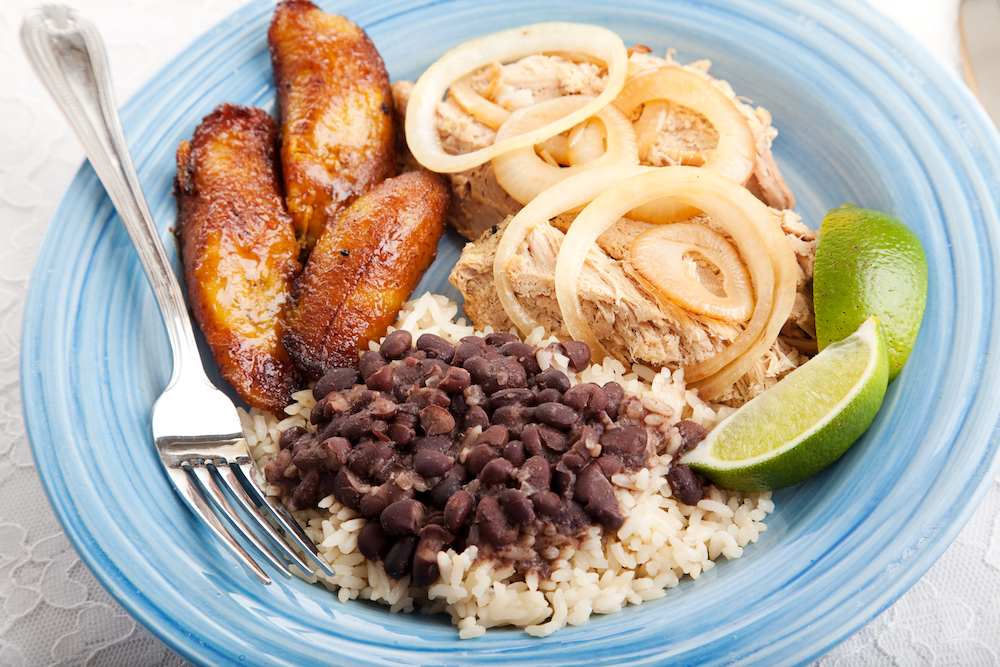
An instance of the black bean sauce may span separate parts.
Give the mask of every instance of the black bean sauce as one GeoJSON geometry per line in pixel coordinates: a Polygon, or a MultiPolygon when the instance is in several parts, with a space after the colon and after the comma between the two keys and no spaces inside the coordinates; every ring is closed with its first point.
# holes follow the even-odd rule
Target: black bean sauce
{"type": "MultiPolygon", "coordinates": [[[[265,479],[299,509],[312,507],[329,494],[370,520],[359,534],[358,548],[368,560],[381,560],[388,575],[397,579],[411,573],[415,585],[430,585],[439,575],[436,557],[439,550],[477,545],[482,555],[509,559],[519,571],[535,570],[546,577],[552,565],[540,554],[557,552],[564,545],[575,544],[591,525],[616,530],[625,522],[610,479],[617,472],[634,472],[647,465],[664,442],[662,433],[642,426],[647,410],[617,383],[571,385],[565,373],[555,369],[541,370],[534,349],[507,332],[463,338],[456,346],[436,335],[424,334],[414,342],[407,331],[397,331],[387,336],[378,352],[369,351],[360,356],[358,369],[336,369],[319,380],[313,392],[318,401],[309,418],[316,432],[295,426],[281,434],[279,452],[265,467],[265,479]]],[[[582,370],[591,362],[590,350],[582,343],[570,342],[549,346],[569,359],[572,370],[582,370]]],[[[700,481],[688,470],[669,479],[676,494],[688,499],[701,498],[700,481]]],[[[685,448],[704,437],[690,422],[680,428],[685,448]]]]}

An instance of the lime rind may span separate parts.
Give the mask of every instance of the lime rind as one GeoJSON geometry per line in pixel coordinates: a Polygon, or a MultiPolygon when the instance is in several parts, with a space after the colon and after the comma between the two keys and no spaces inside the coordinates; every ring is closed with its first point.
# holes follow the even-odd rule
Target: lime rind
{"type": "MultiPolygon", "coordinates": [[[[747,492],[772,490],[797,484],[826,467],[842,455],[872,423],[888,386],[889,360],[884,335],[876,317],[871,317],[862,324],[855,333],[841,341],[832,344],[811,360],[791,373],[779,383],[743,406],[710,432],[709,436],[696,448],[681,457],[680,462],[701,473],[723,488],[747,492]],[[716,452],[723,440],[736,437],[741,428],[756,421],[760,415],[773,416],[764,404],[784,382],[786,386],[797,384],[807,374],[822,375],[837,365],[837,357],[858,346],[870,350],[864,369],[846,394],[823,412],[824,416],[786,441],[760,454],[733,460],[717,457],[716,452]]],[[[800,410],[812,399],[804,393],[797,396],[779,396],[785,401],[784,412],[800,410]]],[[[780,422],[780,415],[773,420],[780,422]]]]}

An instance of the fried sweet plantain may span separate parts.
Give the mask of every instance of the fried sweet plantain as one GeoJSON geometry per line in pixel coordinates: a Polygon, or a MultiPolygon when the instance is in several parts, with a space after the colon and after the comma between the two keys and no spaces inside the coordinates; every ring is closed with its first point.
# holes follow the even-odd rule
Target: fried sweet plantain
{"type": "Polygon", "coordinates": [[[175,193],[179,205],[178,233],[191,307],[223,376],[249,405],[276,412],[291,402],[291,393],[304,385],[304,377],[294,366],[281,341],[285,310],[290,306],[292,281],[300,270],[298,246],[292,223],[283,202],[276,147],[277,125],[264,111],[225,103],[203,119],[190,142],[182,142],[178,148],[175,193]]]}
{"type": "Polygon", "coordinates": [[[395,172],[395,133],[392,114],[393,105],[388,74],[373,43],[359,26],[342,16],[323,12],[307,0],[286,0],[277,6],[268,33],[268,38],[282,121],[281,155],[288,207],[303,247],[310,249],[328,223],[336,220],[342,208],[395,172]]]}
{"type": "Polygon", "coordinates": [[[295,363],[313,378],[335,368],[356,366],[360,347],[382,336],[435,257],[438,243],[443,233],[450,196],[447,187],[432,173],[419,171],[406,173],[385,181],[355,201],[319,239],[297,283],[298,304],[289,314],[283,341],[295,363]]]}

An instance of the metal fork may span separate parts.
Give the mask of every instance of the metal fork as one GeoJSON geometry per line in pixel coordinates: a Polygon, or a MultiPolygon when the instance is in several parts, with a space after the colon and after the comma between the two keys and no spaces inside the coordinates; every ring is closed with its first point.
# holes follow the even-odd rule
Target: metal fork
{"type": "Polygon", "coordinates": [[[94,26],[67,7],[47,5],[26,14],[21,27],[21,42],[33,68],[61,108],[81,140],[91,164],[107,190],[138,253],[163,316],[173,356],[173,372],[167,387],[152,408],[152,434],[170,481],[198,518],[259,581],[270,584],[270,578],[218,518],[223,517],[234,532],[252,545],[257,553],[288,578],[292,573],[272,548],[306,572],[312,570],[264,516],[262,509],[277,522],[285,536],[326,572],[333,574],[295,520],[280,505],[268,503],[255,482],[256,465],[251,461],[236,408],[228,397],[213,386],[204,371],[181,288],[171,266],[144,197],[121,129],[102,40],[94,26]],[[229,500],[235,500],[243,512],[234,509],[229,500]],[[256,531],[248,526],[243,517],[251,519],[256,531]],[[257,534],[263,534],[271,548],[257,534]]]}

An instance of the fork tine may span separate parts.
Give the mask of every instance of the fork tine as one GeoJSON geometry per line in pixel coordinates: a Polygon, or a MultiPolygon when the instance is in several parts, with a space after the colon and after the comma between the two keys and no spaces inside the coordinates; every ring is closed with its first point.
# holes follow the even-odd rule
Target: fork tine
{"type": "Polygon", "coordinates": [[[167,470],[175,488],[193,512],[202,519],[204,524],[229,550],[247,569],[257,580],[264,584],[270,584],[271,580],[267,575],[223,526],[200,493],[185,470],[179,467],[169,467],[167,470]]]}
{"type": "Polygon", "coordinates": [[[292,547],[287,543],[283,537],[270,523],[253,502],[247,492],[237,478],[234,469],[234,464],[215,469],[222,480],[245,511],[267,534],[275,545],[281,549],[285,556],[300,568],[306,574],[310,573],[312,569],[292,547]]]}
{"type": "Polygon", "coordinates": [[[190,466],[190,464],[184,464],[193,474],[201,489],[207,493],[219,511],[256,549],[271,565],[275,567],[286,577],[291,578],[292,574],[285,564],[272,554],[232,506],[220,488],[216,479],[217,472],[213,463],[207,462],[206,466],[190,466]]]}
{"type": "Polygon", "coordinates": [[[256,481],[256,468],[249,462],[239,463],[236,470],[231,464],[230,468],[235,475],[239,475],[246,484],[240,485],[245,488],[255,504],[267,508],[268,512],[281,526],[285,535],[295,543],[301,550],[329,576],[336,576],[329,564],[321,558],[314,543],[305,533],[298,523],[283,506],[277,503],[271,503],[266,499],[256,481]]]}

